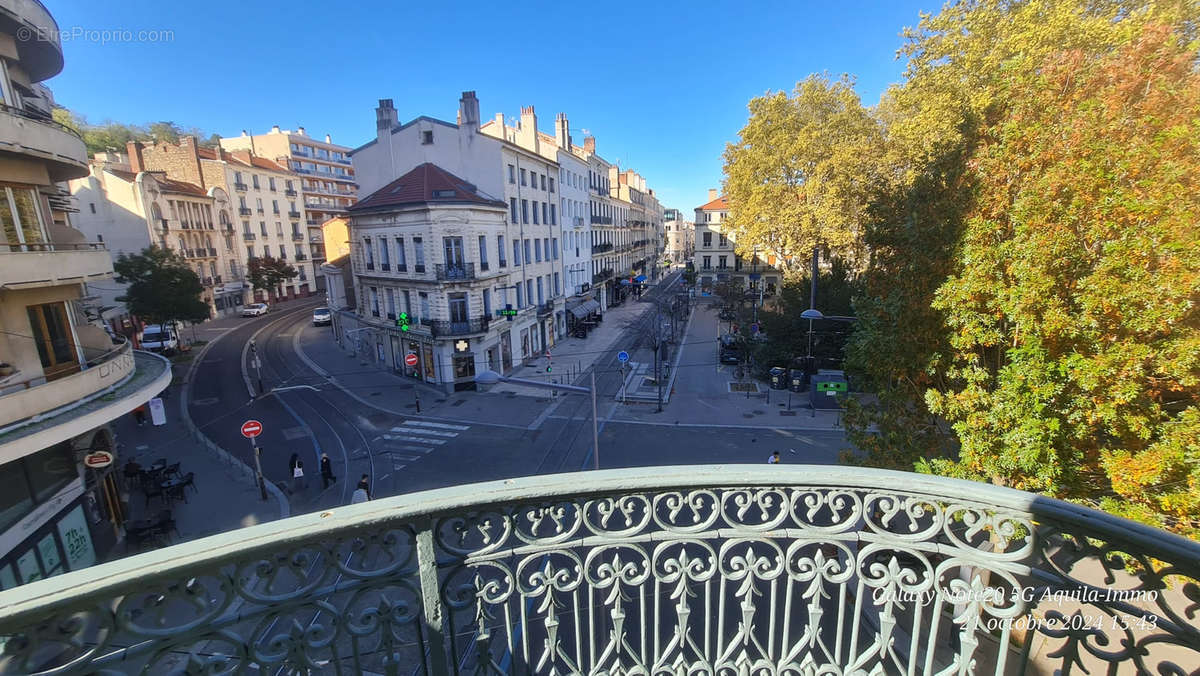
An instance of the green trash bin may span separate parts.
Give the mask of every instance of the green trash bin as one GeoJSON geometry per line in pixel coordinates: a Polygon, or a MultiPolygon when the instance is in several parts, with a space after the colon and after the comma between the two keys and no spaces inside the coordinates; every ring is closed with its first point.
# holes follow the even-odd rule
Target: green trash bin
{"type": "Polygon", "coordinates": [[[810,399],[813,409],[841,409],[839,395],[843,396],[848,393],[848,383],[845,377],[840,371],[836,373],[818,373],[813,376],[810,392],[810,399]]]}

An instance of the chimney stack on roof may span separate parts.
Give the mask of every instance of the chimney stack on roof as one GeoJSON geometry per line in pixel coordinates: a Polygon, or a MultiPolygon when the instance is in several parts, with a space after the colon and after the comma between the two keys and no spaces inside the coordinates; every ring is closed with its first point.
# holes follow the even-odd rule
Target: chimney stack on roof
{"type": "Polygon", "coordinates": [[[708,201],[710,202],[718,198],[718,189],[708,189],[708,201]]]}
{"type": "Polygon", "coordinates": [[[559,112],[556,116],[556,142],[559,147],[567,150],[571,150],[571,139],[569,133],[569,128],[568,119],[566,113],[559,112]]]}
{"type": "Polygon", "coordinates": [[[326,134],[325,137],[325,142],[330,144],[332,143],[331,136],[330,134],[326,134]]]}
{"type": "Polygon", "coordinates": [[[143,150],[145,145],[141,142],[136,142],[132,141],[127,143],[126,147],[132,172],[136,174],[142,172],[144,169],[143,150]]]}
{"type": "Polygon", "coordinates": [[[393,99],[380,99],[379,104],[376,110],[377,114],[377,136],[382,137],[394,127],[398,124],[397,111],[393,108],[393,99]]]}
{"type": "Polygon", "coordinates": [[[241,135],[242,137],[246,137],[249,135],[248,134],[247,130],[243,129],[242,131],[241,129],[241,135]]]}
{"type": "Polygon", "coordinates": [[[584,147],[585,151],[595,154],[595,148],[596,144],[594,136],[584,136],[584,147]]]}
{"type": "Polygon", "coordinates": [[[464,91],[461,96],[458,117],[460,128],[469,131],[477,131],[480,126],[480,106],[475,91],[464,91]]]}
{"type": "Polygon", "coordinates": [[[279,125],[278,126],[277,124],[272,126],[270,133],[277,134],[281,132],[279,125]]]}
{"type": "Polygon", "coordinates": [[[520,110],[520,119],[518,131],[518,144],[535,152],[539,152],[539,140],[537,134],[537,120],[534,106],[522,106],[520,110]]]}

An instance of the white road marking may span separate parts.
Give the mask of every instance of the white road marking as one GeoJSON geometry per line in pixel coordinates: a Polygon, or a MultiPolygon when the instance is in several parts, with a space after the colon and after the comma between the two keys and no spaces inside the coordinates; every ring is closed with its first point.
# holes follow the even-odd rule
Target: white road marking
{"type": "Polygon", "coordinates": [[[394,432],[404,432],[414,434],[425,435],[450,438],[457,437],[459,433],[455,432],[449,432],[427,429],[416,427],[402,427],[393,429],[394,432]]]}
{"type": "Polygon", "coordinates": [[[395,440],[407,441],[421,443],[439,445],[445,444],[447,440],[441,439],[432,439],[421,437],[398,435],[393,435],[391,438],[395,440]]]}
{"type": "Polygon", "coordinates": [[[418,452],[424,454],[429,452],[434,449],[430,447],[420,446],[404,445],[406,446],[399,446],[397,450],[411,451],[418,452]]]}
{"type": "Polygon", "coordinates": [[[465,431],[470,429],[469,426],[455,425],[423,421],[409,420],[404,423],[404,425],[413,425],[436,428],[443,429],[465,431]]]}
{"type": "Polygon", "coordinates": [[[139,445],[135,447],[135,450],[139,451],[143,451],[149,449],[149,445],[139,445]]]}

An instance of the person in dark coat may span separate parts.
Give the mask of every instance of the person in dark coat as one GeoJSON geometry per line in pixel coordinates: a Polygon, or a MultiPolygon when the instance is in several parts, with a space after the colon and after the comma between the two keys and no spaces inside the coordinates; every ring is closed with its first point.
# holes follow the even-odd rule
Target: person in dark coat
{"type": "Polygon", "coordinates": [[[297,465],[299,461],[299,457],[298,453],[293,453],[289,461],[289,466],[288,475],[292,476],[297,465]]]}
{"type": "Polygon", "coordinates": [[[328,488],[329,484],[335,482],[336,478],[333,473],[331,462],[326,453],[322,453],[320,464],[320,468],[323,484],[323,489],[328,488]]]}
{"type": "Polygon", "coordinates": [[[369,478],[367,474],[363,474],[359,482],[358,481],[357,489],[360,489],[366,492],[368,498],[370,497],[369,482],[369,478]]]}

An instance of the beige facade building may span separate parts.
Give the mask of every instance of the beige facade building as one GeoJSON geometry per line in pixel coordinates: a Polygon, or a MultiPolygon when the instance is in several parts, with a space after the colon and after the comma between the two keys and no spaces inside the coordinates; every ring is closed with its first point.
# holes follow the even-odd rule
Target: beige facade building
{"type": "Polygon", "coordinates": [[[754,254],[746,260],[735,252],[735,237],[723,226],[728,216],[728,205],[726,197],[718,195],[718,190],[709,189],[709,201],[695,209],[695,253],[692,259],[697,273],[697,281],[702,288],[712,288],[715,283],[725,281],[736,281],[748,289],[757,289],[761,284],[766,293],[774,293],[778,288],[783,277],[776,265],[776,258],[772,255],[761,256],[754,254]]]}
{"type": "Polygon", "coordinates": [[[251,135],[243,131],[241,136],[220,139],[221,147],[227,150],[242,150],[276,162],[300,176],[298,186],[306,217],[304,223],[308,235],[309,257],[318,264],[334,257],[326,253],[320,226],[330,218],[347,215],[347,209],[357,201],[358,189],[350,156],[350,148],[332,143],[331,137],[327,134],[323,141],[308,136],[303,126],[292,132],[275,126],[266,134],[251,135]]]}
{"type": "MultiPolygon", "coordinates": [[[[239,257],[239,244],[234,240],[229,196],[221,186],[206,188],[195,182],[170,178],[166,171],[146,171],[140,162],[136,145],[130,144],[130,153],[99,153],[91,160],[89,175],[69,182],[70,190],[81,210],[74,218],[76,226],[90,238],[105,242],[114,259],[122,254],[136,254],[150,245],[173,249],[185,258],[203,284],[202,298],[209,306],[213,316],[235,312],[242,300],[244,264],[239,257]]],[[[115,299],[124,293],[122,285],[109,281],[90,290],[99,297],[105,321],[122,323],[113,327],[119,332],[127,332],[123,305],[115,299]]],[[[195,142],[189,139],[183,145],[195,142]]]]}
{"type": "Polygon", "coordinates": [[[695,251],[695,223],[685,220],[682,212],[677,209],[665,209],[664,214],[665,256],[673,263],[684,263],[691,260],[695,251]]]}
{"type": "Polygon", "coordinates": [[[100,561],[122,536],[125,514],[116,469],[118,451],[108,423],[147,402],[170,382],[169,365],[164,358],[132,349],[131,342],[113,337],[91,322],[84,310],[84,285],[112,280],[112,261],[103,243],[90,240],[71,226],[70,199],[61,183],[88,175],[87,150],[76,132],[51,120],[51,93],[40,83],[61,71],[64,62],[57,24],[40,2],[0,0],[0,99],[0,231],[0,459],[0,590],[85,567],[100,561]],[[83,463],[88,456],[111,464],[93,467],[83,463]]]}

